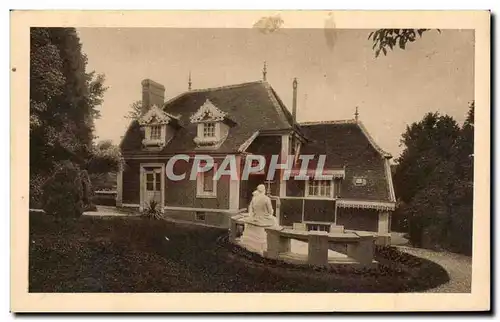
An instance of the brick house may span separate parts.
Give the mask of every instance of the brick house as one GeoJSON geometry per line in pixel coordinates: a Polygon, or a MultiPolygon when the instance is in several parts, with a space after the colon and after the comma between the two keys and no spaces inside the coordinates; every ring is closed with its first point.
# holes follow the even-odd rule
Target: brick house
{"type": "MultiPolygon", "coordinates": [[[[210,225],[227,226],[229,216],[245,211],[257,185],[264,182],[272,199],[280,224],[287,227],[297,222],[305,223],[309,230],[328,230],[329,224],[343,225],[345,229],[375,232],[380,243],[387,243],[390,239],[390,216],[396,205],[389,161],[391,156],[378,147],[356,115],[353,120],[299,123],[295,121],[297,82],[293,83],[294,98],[292,112],[288,110],[270,85],[265,80],[215,88],[190,90],[164,102],[165,87],[151,80],[143,80],[142,85],[143,110],[140,119],[131,122],[120,145],[126,164],[124,170],[117,175],[117,206],[143,208],[152,198],[159,203],[167,216],[182,220],[203,222],[210,225]],[[229,176],[223,176],[218,180],[213,179],[213,170],[197,175],[195,180],[188,180],[194,157],[201,154],[213,157],[215,169],[227,155],[233,155],[240,170],[248,155],[260,155],[269,160],[272,155],[313,155],[311,167],[318,163],[321,155],[325,155],[323,173],[331,175],[332,180],[284,180],[281,169],[271,178],[266,177],[268,166],[261,172],[251,174],[247,180],[235,180],[229,176]],[[172,181],[165,174],[167,162],[179,153],[190,157],[174,163],[173,173],[186,173],[186,180],[172,181]]],[[[302,163],[294,157],[293,168],[298,169],[302,163]]]]}

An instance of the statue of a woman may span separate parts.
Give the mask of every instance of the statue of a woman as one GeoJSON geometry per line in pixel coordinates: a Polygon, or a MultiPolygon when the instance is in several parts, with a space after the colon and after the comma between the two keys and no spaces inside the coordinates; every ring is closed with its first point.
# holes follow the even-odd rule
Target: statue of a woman
{"type": "Polygon", "coordinates": [[[256,194],[255,191],[251,202],[249,206],[249,210],[250,214],[253,214],[253,221],[257,222],[261,224],[266,224],[272,226],[278,226],[277,218],[273,216],[274,212],[272,205],[271,200],[265,193],[265,185],[261,184],[257,186],[256,194]]]}
{"type": "Polygon", "coordinates": [[[250,217],[254,217],[255,215],[253,208],[253,207],[255,196],[259,194],[259,193],[256,189],[252,194],[252,199],[248,207],[249,218],[250,217]]]}

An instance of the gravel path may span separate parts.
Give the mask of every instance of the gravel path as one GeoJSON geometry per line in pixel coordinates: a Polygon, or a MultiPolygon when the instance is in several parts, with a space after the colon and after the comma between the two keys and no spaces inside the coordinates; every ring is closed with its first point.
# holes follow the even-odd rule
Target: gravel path
{"type": "Polygon", "coordinates": [[[127,212],[120,210],[115,207],[111,206],[104,206],[98,205],[96,211],[87,211],[83,213],[83,215],[88,216],[98,216],[111,217],[109,216],[116,217],[128,217],[139,216],[139,213],[127,212]]]}
{"type": "Polygon", "coordinates": [[[448,252],[439,252],[425,249],[402,246],[398,246],[399,249],[412,255],[430,260],[440,265],[449,273],[450,281],[447,283],[426,291],[430,293],[467,293],[471,292],[472,257],[448,252]]]}

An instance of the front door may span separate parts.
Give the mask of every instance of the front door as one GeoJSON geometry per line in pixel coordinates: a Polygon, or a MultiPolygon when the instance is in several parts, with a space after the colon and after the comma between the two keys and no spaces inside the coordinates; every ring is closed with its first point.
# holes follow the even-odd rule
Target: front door
{"type": "Polygon", "coordinates": [[[144,180],[146,184],[145,185],[145,205],[147,208],[152,200],[156,201],[158,206],[161,207],[162,205],[162,186],[161,182],[162,178],[161,173],[161,168],[151,168],[145,169],[144,176],[145,176],[144,180]]]}

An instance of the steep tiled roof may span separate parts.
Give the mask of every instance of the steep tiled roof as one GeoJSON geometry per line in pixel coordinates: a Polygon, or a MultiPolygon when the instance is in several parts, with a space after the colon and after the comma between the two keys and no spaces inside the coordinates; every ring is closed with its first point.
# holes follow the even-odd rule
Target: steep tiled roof
{"type": "Polygon", "coordinates": [[[341,194],[342,198],[360,198],[368,200],[381,200],[392,201],[389,183],[389,179],[386,173],[386,165],[388,154],[381,150],[373,141],[362,124],[353,120],[345,121],[300,123],[302,131],[309,140],[301,149],[301,154],[313,154],[317,155],[326,154],[325,168],[334,168],[345,167],[345,178],[341,194]],[[353,182],[355,177],[359,177],[367,179],[366,186],[356,187],[353,182]]]}
{"type": "MultiPolygon", "coordinates": [[[[193,140],[197,133],[196,125],[190,123],[190,118],[207,99],[227,115],[236,124],[230,128],[228,137],[215,152],[220,153],[228,153],[237,152],[240,146],[252,136],[257,130],[271,130],[292,129],[292,120],[290,112],[284,106],[268,83],[259,81],[235,85],[189,91],[178,96],[165,103],[164,110],[170,114],[179,117],[179,122],[183,127],[176,132],[174,137],[160,153],[174,153],[199,151],[193,140]]],[[[122,149],[130,151],[140,149],[140,131],[136,130],[137,125],[132,123],[122,143],[122,149]]]]}

